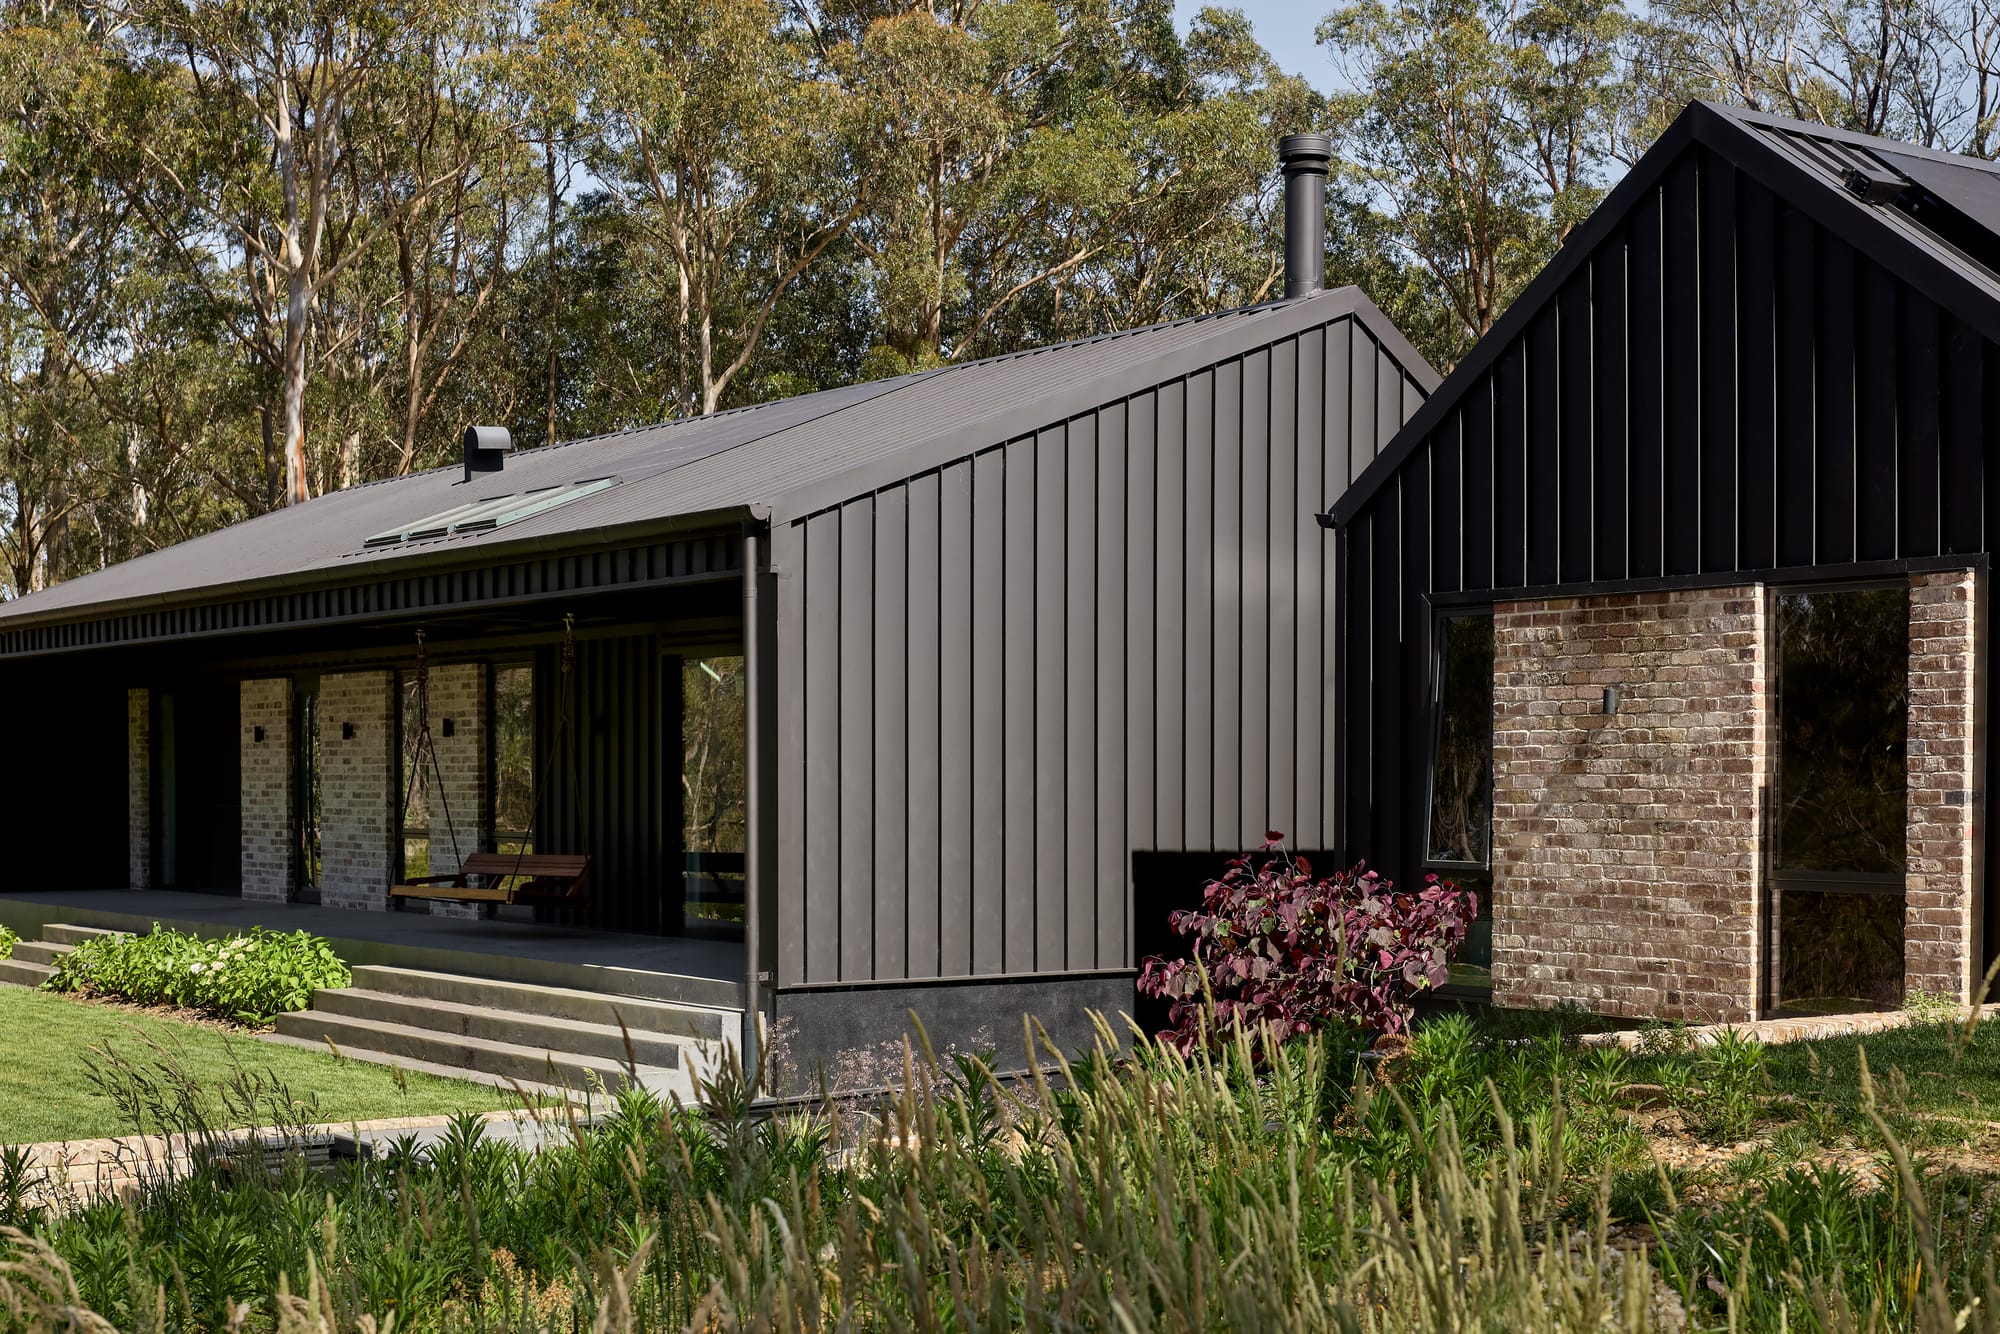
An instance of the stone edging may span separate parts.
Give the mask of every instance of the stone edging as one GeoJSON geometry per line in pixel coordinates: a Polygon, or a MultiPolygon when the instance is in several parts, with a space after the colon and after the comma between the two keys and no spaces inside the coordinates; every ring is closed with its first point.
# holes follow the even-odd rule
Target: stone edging
{"type": "MultiPolygon", "coordinates": [[[[1735,1033],[1767,1045],[1834,1037],[1874,1034],[1929,1021],[1929,1017],[1907,1010],[1771,1019],[1746,1023],[1698,1025],[1679,1030],[1666,1030],[1697,1046],[1713,1045],[1723,1033],[1735,1033]]],[[[1652,1033],[1637,1029],[1584,1035],[1579,1040],[1583,1046],[1615,1046],[1633,1050],[1643,1046],[1652,1033]]],[[[1982,1021],[2000,1016],[2000,1004],[1990,1004],[1979,1009],[1982,1021]]],[[[1955,1009],[1952,1022],[1964,1022],[1970,1015],[1969,1006],[1955,1009]]]]}
{"type": "MultiPolygon", "coordinates": [[[[29,1192],[29,1203],[60,1209],[89,1201],[106,1192],[125,1194],[147,1181],[188,1172],[203,1149],[228,1154],[253,1145],[266,1154],[301,1147],[309,1162],[323,1163],[335,1157],[355,1155],[362,1146],[441,1129],[455,1119],[450,1113],[308,1126],[301,1131],[266,1127],[223,1132],[210,1137],[184,1134],[116,1136],[23,1145],[30,1174],[40,1178],[29,1192]]],[[[504,1124],[517,1135],[533,1129],[564,1124],[559,1110],[503,1109],[478,1114],[487,1127],[504,1124]]]]}

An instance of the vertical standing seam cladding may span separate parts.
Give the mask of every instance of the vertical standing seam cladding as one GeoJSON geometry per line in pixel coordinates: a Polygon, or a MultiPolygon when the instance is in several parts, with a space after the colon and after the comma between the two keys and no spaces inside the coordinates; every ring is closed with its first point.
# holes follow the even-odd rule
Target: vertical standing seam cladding
{"type": "Polygon", "coordinates": [[[1714,143],[1684,132],[1661,170],[1620,190],[1573,246],[1586,250],[1552,289],[1530,293],[1477,357],[1452,378],[1338,511],[1345,627],[1340,665],[1342,850],[1400,878],[1415,875],[1422,860],[1433,608],[1441,601],[1478,603],[1550,587],[1609,593],[1659,576],[1722,583],[1743,572],[1849,573],[1869,562],[1983,558],[1997,477],[1985,454],[2000,425],[2000,348],[1886,263],[1894,237],[1875,250],[1842,239],[1840,210],[1861,207],[1836,192],[1767,188],[1771,173],[1746,169],[1722,150],[1747,136],[1733,128],[1714,143]]]}
{"type": "Polygon", "coordinates": [[[1326,846],[1333,834],[1330,680],[1332,552],[1313,516],[1365,466],[1422,401],[1420,381],[1354,319],[1345,317],[967,454],[950,463],[778,527],[780,820],[790,833],[779,851],[779,986],[1130,968],[1132,852],[1239,850],[1277,826],[1299,846],[1326,846]]]}

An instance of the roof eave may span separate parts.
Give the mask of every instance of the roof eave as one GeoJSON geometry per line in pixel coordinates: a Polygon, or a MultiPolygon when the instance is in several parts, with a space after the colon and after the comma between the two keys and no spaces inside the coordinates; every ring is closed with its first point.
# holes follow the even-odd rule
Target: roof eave
{"type": "Polygon", "coordinates": [[[374,582],[386,571],[436,573],[478,568],[505,560],[543,553],[579,554],[628,545],[651,538],[725,533],[746,524],[766,524],[770,517],[770,506],[755,502],[577,532],[572,531],[466,545],[443,543],[405,553],[372,556],[363,566],[324,567],[226,584],[211,584],[168,593],[82,604],[39,614],[31,608],[12,614],[0,609],[0,632],[104,620],[135,612],[154,612],[208,604],[226,603],[279,593],[326,591],[374,582]]]}

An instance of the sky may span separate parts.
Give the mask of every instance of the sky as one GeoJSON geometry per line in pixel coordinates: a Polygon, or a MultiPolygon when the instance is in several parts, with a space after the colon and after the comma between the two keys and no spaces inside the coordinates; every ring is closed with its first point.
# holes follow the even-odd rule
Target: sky
{"type": "Polygon", "coordinates": [[[1302,76],[1320,91],[1331,91],[1334,73],[1327,53],[1315,43],[1314,31],[1320,19],[1335,6],[1334,0],[1175,0],[1175,16],[1181,31],[1185,32],[1194,15],[1206,4],[1242,10],[1250,20],[1257,37],[1283,69],[1302,76]]]}

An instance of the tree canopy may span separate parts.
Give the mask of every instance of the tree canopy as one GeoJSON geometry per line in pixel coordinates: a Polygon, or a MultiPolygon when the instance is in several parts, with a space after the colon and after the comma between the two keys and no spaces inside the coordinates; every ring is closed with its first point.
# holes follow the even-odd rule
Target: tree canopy
{"type": "Polygon", "coordinates": [[[76,0],[0,0],[0,598],[17,595],[313,494],[443,463],[467,422],[504,422],[528,446],[1269,299],[1282,285],[1276,138],[1310,128],[1335,136],[1327,278],[1357,283],[1443,368],[1481,336],[1612,181],[1691,96],[1714,97],[1983,156],[1994,152],[2000,10],[1991,0],[1657,0],[1639,14],[1612,0],[1343,0],[1318,28],[1333,93],[1282,72],[1240,12],[1210,8],[1177,27],[1170,0],[76,0]]]}

